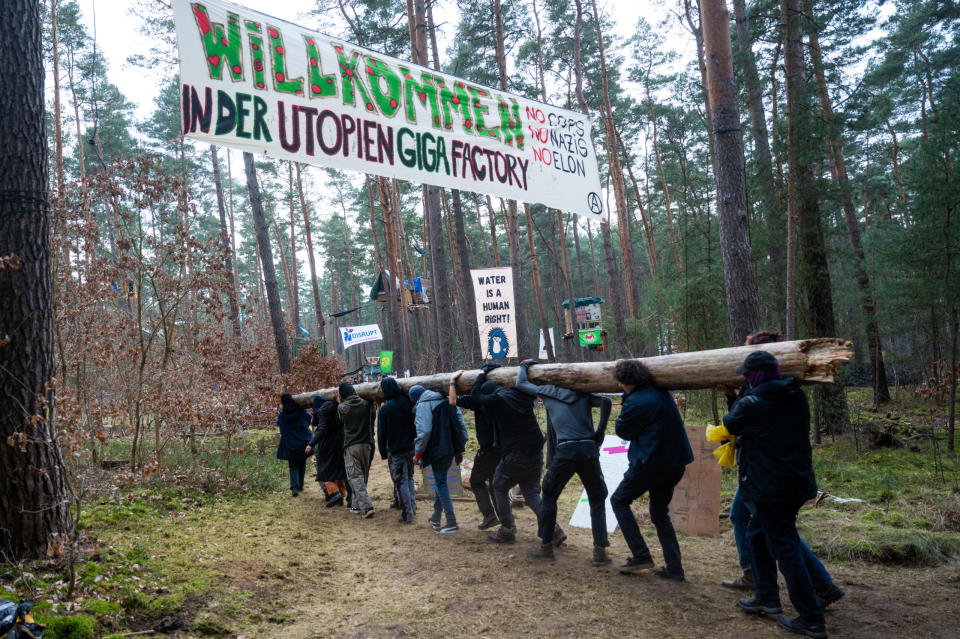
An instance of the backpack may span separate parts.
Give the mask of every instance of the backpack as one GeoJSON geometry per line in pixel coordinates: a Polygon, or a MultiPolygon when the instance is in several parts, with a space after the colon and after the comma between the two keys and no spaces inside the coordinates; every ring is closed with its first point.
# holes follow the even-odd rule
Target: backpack
{"type": "Polygon", "coordinates": [[[431,434],[424,455],[424,459],[429,465],[445,456],[451,456],[463,452],[466,442],[457,425],[457,419],[456,408],[444,401],[437,404],[432,411],[432,425],[431,434]]]}

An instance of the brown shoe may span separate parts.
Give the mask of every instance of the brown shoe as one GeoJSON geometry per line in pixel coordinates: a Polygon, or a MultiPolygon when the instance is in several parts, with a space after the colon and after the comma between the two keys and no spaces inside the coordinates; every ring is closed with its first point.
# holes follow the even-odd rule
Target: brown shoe
{"type": "Polygon", "coordinates": [[[741,576],[735,579],[728,579],[722,580],[721,585],[728,588],[743,590],[754,590],[754,583],[751,571],[745,571],[741,576]]]}
{"type": "Polygon", "coordinates": [[[552,544],[541,544],[535,548],[528,551],[528,556],[535,559],[546,560],[553,560],[555,557],[552,544]]]}
{"type": "Polygon", "coordinates": [[[594,546],[592,564],[592,565],[598,567],[610,564],[611,560],[606,552],[606,548],[598,546],[594,546]]]}

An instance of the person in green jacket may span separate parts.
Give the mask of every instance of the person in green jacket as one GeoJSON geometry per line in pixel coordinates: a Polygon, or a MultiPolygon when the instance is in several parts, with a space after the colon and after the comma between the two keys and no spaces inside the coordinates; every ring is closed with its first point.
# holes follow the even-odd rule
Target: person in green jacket
{"type": "Polygon", "coordinates": [[[344,428],[344,459],[347,481],[352,489],[352,501],[350,511],[365,518],[371,517],[374,513],[372,501],[366,489],[372,457],[374,440],[374,425],[376,413],[375,404],[356,395],[353,385],[345,381],[338,386],[338,406],[337,415],[344,428]]]}

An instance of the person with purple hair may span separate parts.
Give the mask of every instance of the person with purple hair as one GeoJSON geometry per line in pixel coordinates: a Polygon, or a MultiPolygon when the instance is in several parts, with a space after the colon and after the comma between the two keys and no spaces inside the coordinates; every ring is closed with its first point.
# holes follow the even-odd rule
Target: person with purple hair
{"type": "Polygon", "coordinates": [[[796,619],[779,616],[779,625],[789,631],[818,639],[827,638],[824,622],[823,604],[818,598],[802,549],[803,545],[796,528],[796,517],[803,504],[817,494],[809,437],[810,419],[808,403],[796,380],[789,378],[782,379],[776,358],[768,352],[759,350],[749,354],[736,372],[744,376],[748,387],[723,420],[728,431],[737,437],[739,489],[752,514],[748,536],[751,550],[754,597],[739,599],[738,606],[746,612],[757,614],[779,614],[782,610],[777,580],[777,567],[784,576],[791,602],[799,615],[796,619]]]}

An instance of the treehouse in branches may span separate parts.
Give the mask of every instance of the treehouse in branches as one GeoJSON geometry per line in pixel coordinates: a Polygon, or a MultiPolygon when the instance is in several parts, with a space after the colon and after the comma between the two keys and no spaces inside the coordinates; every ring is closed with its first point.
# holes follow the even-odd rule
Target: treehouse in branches
{"type": "MultiPolygon", "coordinates": [[[[606,332],[602,328],[602,322],[601,305],[606,302],[603,298],[592,296],[574,299],[574,326],[570,325],[569,315],[567,317],[567,324],[564,339],[571,339],[576,335],[580,346],[595,350],[605,351],[605,340],[606,332]]],[[[562,303],[564,309],[569,308],[569,298],[562,303]]]]}
{"type": "MultiPolygon", "coordinates": [[[[411,280],[404,280],[401,287],[399,278],[393,278],[394,286],[398,301],[401,300],[400,295],[401,289],[403,293],[402,303],[410,310],[424,310],[431,301],[428,294],[430,279],[422,277],[418,277],[411,280]]],[[[381,304],[386,304],[388,297],[387,286],[390,281],[390,273],[385,269],[378,273],[371,287],[369,298],[381,304]]]]}

